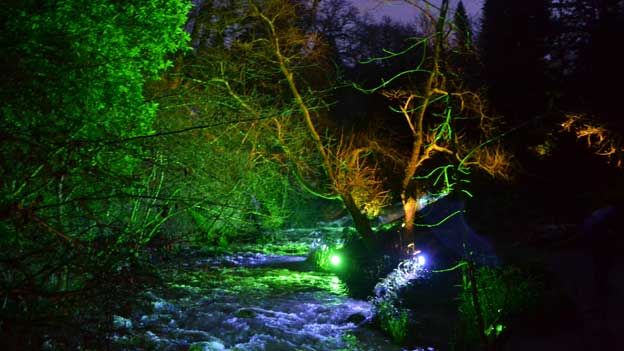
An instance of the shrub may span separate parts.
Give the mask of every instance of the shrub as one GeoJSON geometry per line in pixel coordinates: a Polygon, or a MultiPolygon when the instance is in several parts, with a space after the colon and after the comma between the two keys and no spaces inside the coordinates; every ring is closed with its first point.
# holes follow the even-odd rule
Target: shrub
{"type": "Polygon", "coordinates": [[[409,318],[407,310],[398,308],[390,301],[382,300],[377,305],[377,316],[381,327],[392,339],[395,343],[400,344],[404,342],[406,338],[409,325],[409,318]]]}
{"type": "MultiPolygon", "coordinates": [[[[499,268],[481,267],[476,272],[477,291],[485,327],[484,331],[490,342],[494,342],[507,329],[511,319],[531,307],[537,300],[540,287],[536,279],[516,267],[507,267],[499,268]]],[[[467,344],[478,344],[480,334],[476,323],[477,317],[473,302],[470,281],[464,274],[463,289],[459,296],[460,302],[459,310],[463,327],[463,341],[467,344]]]]}

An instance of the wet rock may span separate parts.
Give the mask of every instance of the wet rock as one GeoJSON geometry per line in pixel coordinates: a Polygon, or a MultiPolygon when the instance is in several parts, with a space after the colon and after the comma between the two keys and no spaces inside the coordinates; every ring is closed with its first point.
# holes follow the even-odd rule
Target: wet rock
{"type": "Polygon", "coordinates": [[[256,316],[256,312],[250,309],[239,309],[239,310],[235,312],[235,316],[241,318],[253,318],[256,316]]]}
{"type": "Polygon", "coordinates": [[[178,339],[182,339],[187,340],[190,342],[206,342],[207,340],[221,342],[219,339],[214,338],[207,332],[201,330],[189,329],[174,329],[171,333],[171,335],[178,339]]]}
{"type": "Polygon", "coordinates": [[[337,227],[341,228],[347,226],[349,226],[352,222],[352,220],[350,216],[344,216],[339,218],[332,221],[320,221],[318,224],[323,227],[337,227]]]}
{"type": "Polygon", "coordinates": [[[165,325],[169,324],[171,320],[173,320],[172,315],[168,314],[155,314],[151,315],[143,315],[139,320],[139,325],[142,327],[158,326],[165,325]]]}
{"type": "Polygon", "coordinates": [[[351,315],[346,319],[347,324],[348,323],[352,323],[356,325],[358,325],[366,320],[366,316],[362,313],[355,313],[351,315]]]}
{"type": "Polygon", "coordinates": [[[41,346],[41,350],[48,351],[50,351],[55,350],[53,341],[49,339],[46,339],[41,346]]]}
{"type": "Polygon", "coordinates": [[[145,334],[145,341],[148,342],[148,345],[156,345],[162,342],[164,340],[157,335],[151,331],[147,331],[145,334]]]}
{"type": "Polygon", "coordinates": [[[113,329],[118,330],[126,329],[130,329],[134,326],[133,325],[132,321],[123,317],[114,314],[113,319],[113,329]]]}
{"type": "Polygon", "coordinates": [[[168,302],[163,300],[153,301],[153,308],[155,312],[170,312],[168,313],[176,312],[177,310],[176,306],[171,303],[168,302]]]}
{"type": "Polygon", "coordinates": [[[199,342],[191,344],[189,348],[189,351],[216,351],[225,350],[225,346],[221,343],[217,341],[212,341],[208,342],[199,342]]]}

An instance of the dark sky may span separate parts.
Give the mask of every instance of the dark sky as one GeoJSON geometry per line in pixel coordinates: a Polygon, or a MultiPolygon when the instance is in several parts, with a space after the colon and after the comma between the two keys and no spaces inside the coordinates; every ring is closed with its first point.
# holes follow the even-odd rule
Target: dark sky
{"type": "MultiPolygon", "coordinates": [[[[399,0],[351,0],[351,2],[359,8],[362,12],[369,11],[374,17],[379,19],[386,16],[405,22],[410,22],[417,17],[418,11],[413,7],[399,0]]],[[[480,15],[483,0],[462,0],[466,8],[469,15],[473,20],[477,19],[480,15]]],[[[450,6],[451,12],[453,12],[459,0],[450,0],[450,6]]],[[[441,0],[430,0],[430,3],[439,4],[441,0]]]]}

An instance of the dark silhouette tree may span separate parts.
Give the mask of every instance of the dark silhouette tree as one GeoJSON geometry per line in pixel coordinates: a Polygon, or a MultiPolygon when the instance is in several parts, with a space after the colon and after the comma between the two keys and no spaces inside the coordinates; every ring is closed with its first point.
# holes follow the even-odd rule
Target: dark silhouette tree
{"type": "Polygon", "coordinates": [[[487,0],[484,4],[479,43],[486,81],[488,86],[488,94],[496,111],[512,121],[523,121],[543,112],[547,103],[547,79],[545,73],[545,62],[546,52],[545,41],[547,37],[549,21],[548,0],[487,0]]]}
{"type": "Polygon", "coordinates": [[[453,22],[457,49],[461,52],[471,51],[473,44],[473,34],[470,22],[465,8],[462,1],[459,1],[456,8],[453,22]]]}
{"type": "Polygon", "coordinates": [[[560,111],[567,117],[563,125],[565,129],[575,133],[579,139],[583,139],[599,155],[604,156],[615,165],[621,166],[624,155],[623,137],[624,133],[624,125],[618,104],[621,88],[621,82],[624,78],[624,70],[621,66],[624,56],[620,50],[613,50],[624,33],[624,1],[611,0],[589,1],[570,1],[563,0],[553,2],[552,7],[555,29],[552,35],[550,50],[552,57],[550,68],[552,76],[556,79],[558,98],[557,105],[560,111]]]}
{"type": "Polygon", "coordinates": [[[454,14],[452,29],[454,33],[454,40],[449,54],[448,67],[451,73],[460,76],[464,86],[471,90],[477,91],[483,89],[483,69],[474,43],[472,23],[468,17],[463,2],[459,1],[454,14]]]}

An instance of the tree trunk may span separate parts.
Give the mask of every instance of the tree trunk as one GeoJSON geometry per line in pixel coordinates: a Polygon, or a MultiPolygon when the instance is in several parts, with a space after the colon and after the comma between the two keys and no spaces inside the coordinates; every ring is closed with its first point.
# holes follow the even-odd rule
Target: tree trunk
{"type": "Polygon", "coordinates": [[[423,162],[429,158],[429,154],[432,150],[432,146],[425,146],[424,123],[428,108],[439,84],[437,80],[440,74],[440,69],[442,61],[444,34],[444,27],[448,10],[449,0],[443,0],[441,4],[439,16],[436,25],[436,33],[434,37],[433,68],[429,74],[424,91],[424,100],[416,118],[416,123],[412,124],[410,116],[408,114],[408,104],[402,110],[412,129],[414,139],[410,158],[406,167],[402,185],[402,191],[401,195],[405,216],[404,221],[403,236],[400,240],[401,244],[401,250],[405,252],[408,245],[414,242],[414,222],[416,214],[420,209],[418,204],[418,200],[421,195],[417,188],[413,178],[423,162]]]}
{"type": "Polygon", "coordinates": [[[365,214],[363,214],[357,206],[351,194],[345,194],[341,196],[344,204],[347,210],[350,214],[353,220],[355,228],[362,238],[364,243],[368,250],[373,250],[376,245],[374,238],[374,234],[372,228],[368,219],[365,214]]]}
{"type": "Polygon", "coordinates": [[[404,248],[408,245],[414,241],[414,223],[415,217],[417,210],[417,200],[413,196],[409,195],[408,196],[404,196],[402,200],[405,217],[404,218],[404,224],[402,242],[402,248],[404,248]]]}

